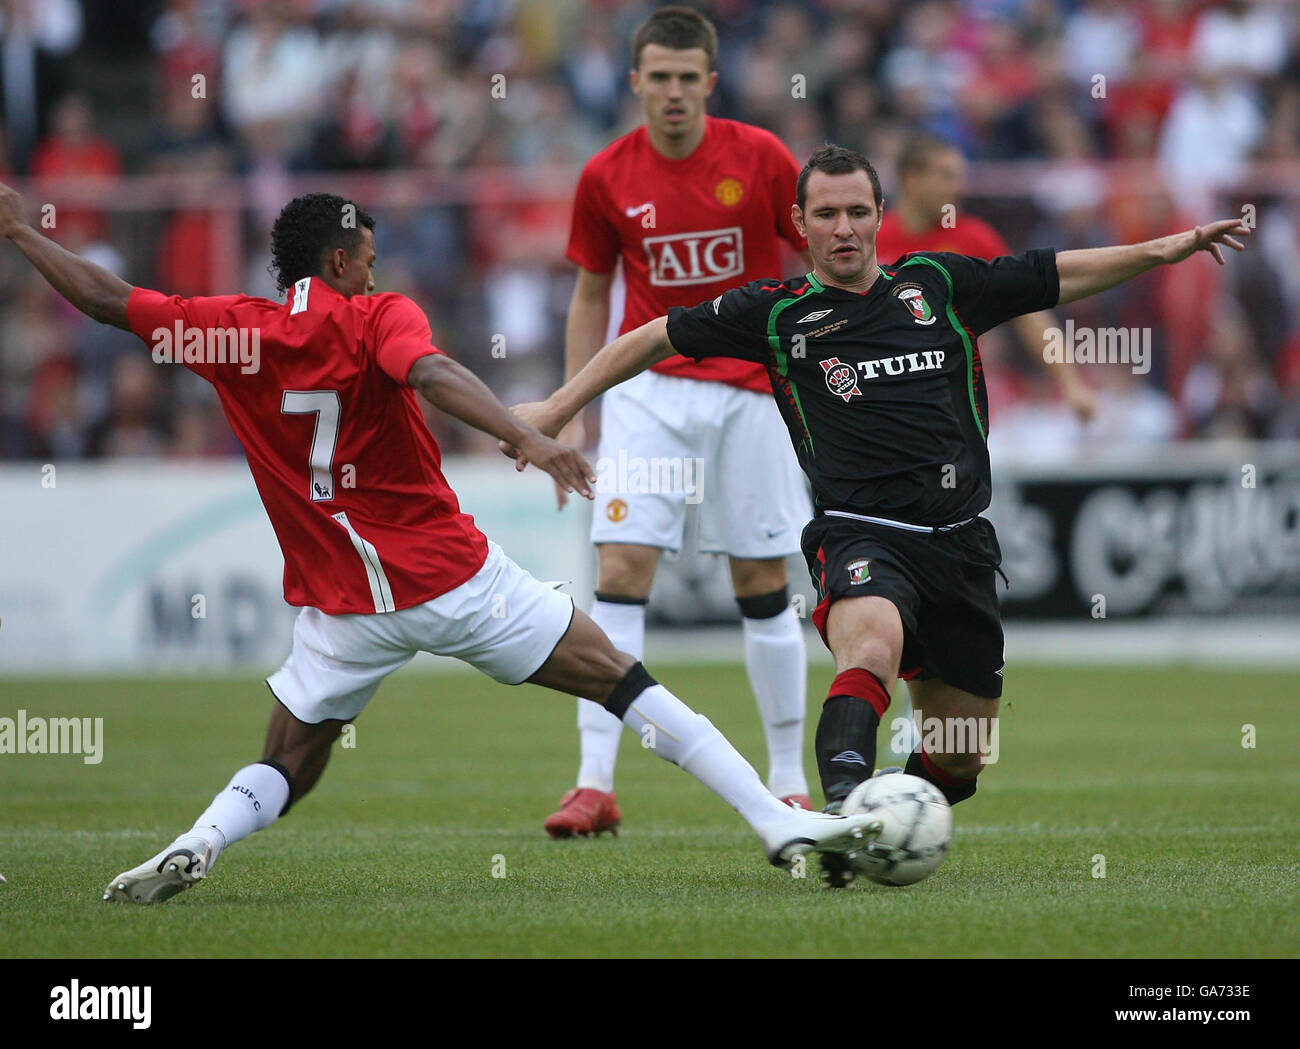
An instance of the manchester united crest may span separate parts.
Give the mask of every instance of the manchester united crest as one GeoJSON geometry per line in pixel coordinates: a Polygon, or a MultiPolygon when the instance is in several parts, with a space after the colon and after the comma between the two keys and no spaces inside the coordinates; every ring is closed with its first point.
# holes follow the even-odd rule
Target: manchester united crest
{"type": "Polygon", "coordinates": [[[715,186],[715,197],[717,201],[725,206],[734,206],[739,204],[744,194],[744,186],[739,180],[733,177],[725,177],[715,186]]]}
{"type": "Polygon", "coordinates": [[[614,523],[619,523],[626,519],[628,512],[628,507],[626,502],[619,498],[615,498],[608,503],[606,507],[606,515],[609,520],[614,523]]]}

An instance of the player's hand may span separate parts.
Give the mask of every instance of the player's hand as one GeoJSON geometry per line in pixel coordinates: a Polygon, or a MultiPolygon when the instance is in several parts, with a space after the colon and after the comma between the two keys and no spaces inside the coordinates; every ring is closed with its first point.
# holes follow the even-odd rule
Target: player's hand
{"type": "Polygon", "coordinates": [[[563,422],[555,413],[549,401],[531,402],[514,406],[511,411],[526,424],[547,437],[556,438],[562,428],[563,422]]]}
{"type": "MultiPolygon", "coordinates": [[[[561,424],[549,407],[549,402],[529,402],[514,406],[510,410],[525,426],[543,435],[554,438],[559,432],[561,424]]],[[[517,469],[522,470],[527,463],[519,448],[505,440],[501,440],[498,445],[499,449],[504,455],[517,461],[517,469]]]]}
{"type": "Polygon", "coordinates": [[[1236,251],[1244,251],[1244,244],[1236,238],[1251,236],[1252,230],[1239,219],[1219,220],[1167,238],[1167,246],[1163,260],[1168,263],[1178,263],[1199,251],[1208,251],[1219,265],[1223,265],[1222,244],[1236,251]]]}
{"type": "Polygon", "coordinates": [[[594,473],[582,454],[578,449],[570,447],[533,430],[515,447],[516,470],[522,470],[530,462],[550,475],[559,487],[567,493],[575,492],[587,499],[595,498],[591,487],[595,482],[594,473]]]}
{"type": "MultiPolygon", "coordinates": [[[[557,440],[564,444],[577,449],[584,449],[586,442],[585,427],[581,416],[576,416],[557,434],[557,440]]],[[[557,481],[555,485],[557,506],[557,510],[563,510],[568,500],[568,491],[557,481]]]]}
{"type": "Polygon", "coordinates": [[[9,237],[20,228],[26,224],[25,207],[21,197],[16,190],[4,183],[0,183],[0,237],[9,237]]]}

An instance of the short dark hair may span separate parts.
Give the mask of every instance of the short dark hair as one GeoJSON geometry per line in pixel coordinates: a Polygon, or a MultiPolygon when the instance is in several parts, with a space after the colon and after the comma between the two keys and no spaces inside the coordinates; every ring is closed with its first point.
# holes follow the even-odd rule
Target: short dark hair
{"type": "Polygon", "coordinates": [[[879,213],[883,203],[883,194],[879,177],[875,169],[863,154],[842,146],[827,144],[813,153],[799,175],[796,190],[797,202],[801,210],[805,207],[807,181],[814,170],[833,175],[847,174],[861,170],[868,174],[871,184],[876,208],[879,213]]]}
{"type": "Polygon", "coordinates": [[[953,143],[927,132],[916,132],[906,138],[900,151],[897,163],[897,169],[900,179],[903,175],[926,170],[935,154],[952,151],[960,152],[959,147],[953,143]]]}
{"type": "Polygon", "coordinates": [[[706,17],[694,9],[683,6],[668,6],[657,9],[634,32],[631,44],[632,68],[638,68],[641,51],[649,44],[654,44],[675,50],[685,50],[700,48],[706,52],[710,71],[714,68],[718,49],[717,30],[706,17]]]}
{"type": "Polygon", "coordinates": [[[338,248],[354,253],[360,245],[362,226],[373,231],[375,220],[354,202],[333,194],[313,193],[295,198],[285,205],[274,223],[271,235],[271,263],[269,270],[276,279],[278,289],[282,292],[305,276],[318,276],[326,256],[338,248]]]}

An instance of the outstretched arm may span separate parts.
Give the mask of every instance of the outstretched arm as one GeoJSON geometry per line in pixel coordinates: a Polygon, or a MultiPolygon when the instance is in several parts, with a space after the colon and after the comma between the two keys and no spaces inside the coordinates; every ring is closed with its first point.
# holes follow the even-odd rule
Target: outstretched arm
{"type": "MultiPolygon", "coordinates": [[[[631,378],[658,362],[672,356],[675,351],[667,336],[667,317],[659,317],[619,337],[604,347],[571,379],[545,401],[517,406],[513,411],[544,434],[554,436],[589,402],[610,388],[631,378]]],[[[503,440],[500,449],[507,455],[518,460],[519,470],[526,464],[527,458],[518,446],[503,440]]]]}
{"type": "Polygon", "coordinates": [[[128,330],[127,303],[133,287],[108,270],[63,248],[40,233],[27,223],[22,197],[8,185],[0,183],[0,234],[14,243],[53,287],[72,305],[94,320],[128,330]]]}
{"type": "Polygon", "coordinates": [[[434,406],[475,428],[496,437],[503,443],[520,449],[527,459],[549,474],[567,492],[575,492],[587,498],[594,497],[590,487],[595,477],[580,451],[545,436],[503,405],[486,385],[471,371],[443,354],[429,354],[416,360],[406,381],[434,406]]]}
{"type": "Polygon", "coordinates": [[[1159,265],[1179,263],[1199,250],[1208,251],[1221,266],[1224,261],[1220,245],[1226,245],[1237,251],[1245,250],[1237,236],[1250,236],[1251,230],[1236,219],[1218,221],[1180,233],[1138,244],[1066,251],[1056,254],[1056,262],[1060,285],[1059,303],[1064,304],[1093,295],[1131,279],[1159,265]]]}

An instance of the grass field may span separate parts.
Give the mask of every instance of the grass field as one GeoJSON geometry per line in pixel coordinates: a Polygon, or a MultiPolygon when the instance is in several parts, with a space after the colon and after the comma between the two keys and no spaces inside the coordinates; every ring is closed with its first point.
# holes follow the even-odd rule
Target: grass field
{"type": "MultiPolygon", "coordinates": [[[[867,886],[832,894],[818,884],[766,866],[756,840],[730,809],[681,772],[624,741],[618,782],[625,824],[620,838],[550,843],[539,826],[575,772],[576,742],[572,701],[531,687],[509,690],[481,677],[398,674],[357,723],[355,749],[337,749],[322,784],[287,819],[226,852],[208,881],[166,905],[148,908],[103,904],[98,897],[110,877],[150,856],[191,823],[235,768],[257,758],[270,699],[254,678],[8,680],[0,715],[103,716],[104,760],[92,767],[76,756],[0,755],[0,955],[14,957],[217,956],[868,956],[1267,957],[1300,955],[1300,760],[1295,673],[1164,669],[1019,667],[1010,671],[999,762],[985,773],[977,796],[956,809],[956,837],[948,861],[930,880],[906,890],[867,886]],[[1242,748],[1242,725],[1256,726],[1256,749],[1242,748]],[[1106,878],[1093,877],[1096,854],[1105,856],[1106,878]]],[[[741,666],[669,666],[660,661],[655,674],[720,727],[753,760],[764,761],[761,732],[741,666]]],[[[827,673],[814,671],[809,696],[823,695],[827,673]]]]}

